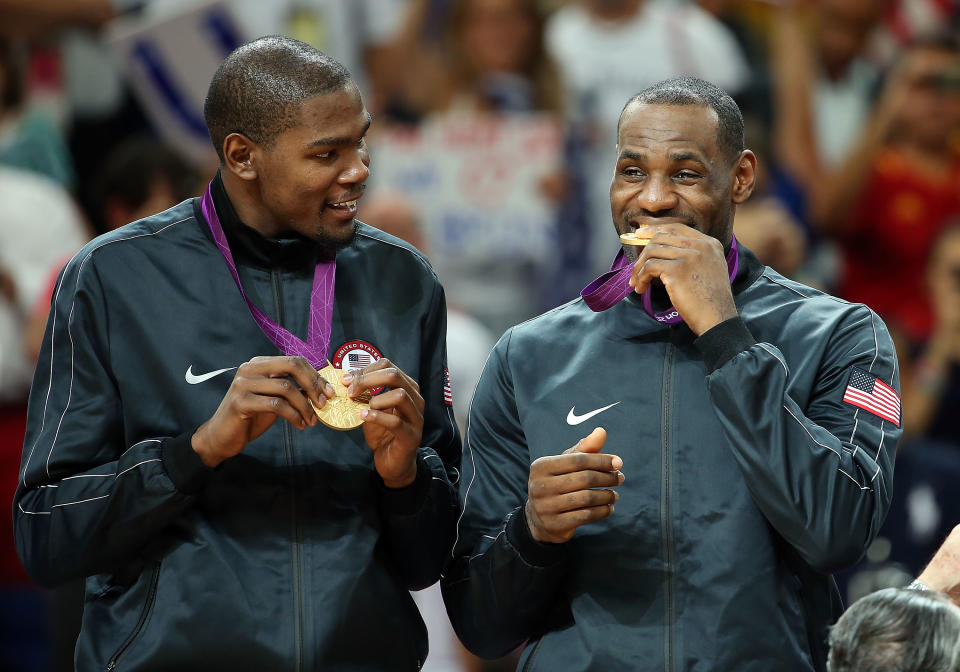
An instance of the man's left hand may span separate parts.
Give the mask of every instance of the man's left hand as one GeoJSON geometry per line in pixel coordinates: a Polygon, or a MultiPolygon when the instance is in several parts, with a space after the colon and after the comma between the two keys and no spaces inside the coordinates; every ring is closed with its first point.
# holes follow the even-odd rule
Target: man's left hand
{"type": "Polygon", "coordinates": [[[630,284],[638,294],[648,290],[652,281],[658,278],[664,285],[674,307],[687,324],[698,336],[720,323],[738,315],[732,294],[728,269],[722,245],[718,240],[684,224],[672,223],[646,226],[643,231],[656,231],[650,243],[645,246],[633,268],[630,284]]]}
{"type": "Polygon", "coordinates": [[[370,409],[364,417],[363,428],[364,438],[374,453],[375,468],[387,487],[394,488],[406,487],[414,482],[417,473],[416,458],[423,432],[425,403],[420,393],[418,384],[385,357],[369,366],[349,372],[343,376],[343,382],[348,385],[348,393],[353,399],[367,390],[385,386],[391,389],[371,398],[370,409]]]}

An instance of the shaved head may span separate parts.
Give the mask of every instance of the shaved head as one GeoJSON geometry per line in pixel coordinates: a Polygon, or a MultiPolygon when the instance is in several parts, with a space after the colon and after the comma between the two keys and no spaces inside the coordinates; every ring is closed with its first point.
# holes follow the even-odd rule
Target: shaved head
{"type": "Polygon", "coordinates": [[[353,83],[350,74],[339,62],[304,42],[284,36],[267,36],[240,46],[225,59],[213,76],[204,105],[204,114],[209,133],[220,160],[224,161],[223,142],[230,133],[239,133],[259,144],[269,147],[277,136],[297,123],[301,104],[308,99],[345,88],[353,83]]]}

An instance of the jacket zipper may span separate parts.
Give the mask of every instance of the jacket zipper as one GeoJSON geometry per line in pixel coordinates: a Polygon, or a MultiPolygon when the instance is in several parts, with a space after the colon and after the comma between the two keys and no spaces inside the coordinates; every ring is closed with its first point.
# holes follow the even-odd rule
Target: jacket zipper
{"type": "Polygon", "coordinates": [[[665,573],[664,592],[665,625],[664,636],[665,672],[671,672],[674,668],[674,655],[673,626],[675,615],[673,576],[674,554],[674,545],[670,496],[671,485],[671,453],[670,449],[671,433],[672,372],[674,357],[674,344],[667,342],[662,384],[662,448],[661,533],[663,557],[665,573]]]}
{"type": "MultiPolygon", "coordinates": [[[[292,587],[294,599],[294,633],[296,657],[294,670],[298,672],[303,669],[303,609],[301,544],[297,502],[298,494],[297,490],[296,473],[291,429],[288,423],[281,421],[283,430],[285,454],[291,470],[290,482],[291,486],[291,520],[293,540],[292,545],[292,556],[293,566],[292,587]]],[[[280,289],[279,273],[275,270],[271,270],[271,281],[277,314],[277,323],[282,325],[284,320],[283,308],[280,289]]]]}
{"type": "Polygon", "coordinates": [[[144,626],[154,604],[157,589],[160,566],[158,561],[153,569],[148,589],[147,598],[137,624],[134,630],[123,643],[115,653],[106,667],[106,671],[110,672],[115,669],[120,658],[137,637],[144,626]]]}

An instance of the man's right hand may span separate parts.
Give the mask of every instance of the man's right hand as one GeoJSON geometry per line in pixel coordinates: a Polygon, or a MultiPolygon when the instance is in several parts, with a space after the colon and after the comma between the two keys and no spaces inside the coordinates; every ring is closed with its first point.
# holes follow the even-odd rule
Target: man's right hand
{"type": "Polygon", "coordinates": [[[533,538],[539,542],[560,543],[568,541],[580,525],[605,518],[611,514],[619,495],[609,488],[620,485],[625,479],[619,470],[623,462],[618,456],[599,453],[605,444],[606,431],[597,427],[593,432],[561,455],[546,456],[535,460],[531,466],[528,484],[528,498],[525,508],[526,522],[533,538]]]}
{"type": "Polygon", "coordinates": [[[191,441],[192,447],[208,467],[215,467],[223,461],[240,453],[248,443],[263,434],[279,416],[300,430],[316,425],[318,419],[309,402],[320,408],[336,393],[304,357],[284,356],[254,357],[239,367],[229,389],[214,415],[196,430],[191,441]]]}

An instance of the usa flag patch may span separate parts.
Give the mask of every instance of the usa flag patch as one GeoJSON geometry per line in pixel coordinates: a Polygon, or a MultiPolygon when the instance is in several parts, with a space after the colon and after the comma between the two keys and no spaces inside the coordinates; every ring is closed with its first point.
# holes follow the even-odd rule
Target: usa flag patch
{"type": "Polygon", "coordinates": [[[893,423],[898,427],[900,426],[901,408],[900,397],[893,388],[887,385],[871,374],[855,366],[851,373],[849,381],[844,393],[843,401],[869,412],[893,423]]]}
{"type": "Polygon", "coordinates": [[[452,389],[450,380],[449,369],[445,367],[444,374],[443,397],[444,404],[448,406],[453,406],[452,395],[452,389]]]}

